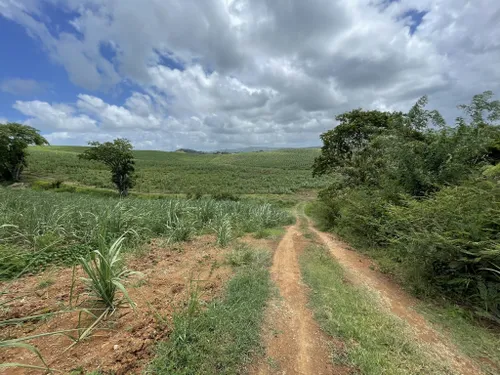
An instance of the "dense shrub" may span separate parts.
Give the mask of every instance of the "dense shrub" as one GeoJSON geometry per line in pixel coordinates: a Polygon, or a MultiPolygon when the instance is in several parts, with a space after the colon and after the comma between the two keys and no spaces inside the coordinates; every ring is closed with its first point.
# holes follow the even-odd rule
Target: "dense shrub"
{"type": "Polygon", "coordinates": [[[337,117],[341,124],[321,136],[324,143],[321,155],[315,160],[314,175],[332,174],[336,176],[334,184],[320,193],[320,201],[309,208],[324,228],[330,228],[359,248],[372,253],[384,261],[384,268],[392,271],[416,292],[421,294],[442,295],[472,307],[478,314],[498,320],[500,316],[500,193],[498,162],[500,158],[500,130],[496,121],[500,120],[500,101],[493,101],[490,91],[474,97],[470,105],[461,106],[467,118],[458,118],[456,126],[447,126],[438,112],[425,110],[427,99],[423,98],[406,114],[356,110],[337,117]]]}
{"type": "Polygon", "coordinates": [[[465,186],[444,188],[429,199],[419,200],[409,199],[406,206],[393,206],[389,211],[389,223],[392,234],[392,241],[388,251],[402,259],[407,269],[412,271],[408,273],[409,281],[414,285],[419,285],[423,281],[459,301],[464,301],[486,312],[500,317],[500,184],[488,181],[483,181],[465,186]]]}

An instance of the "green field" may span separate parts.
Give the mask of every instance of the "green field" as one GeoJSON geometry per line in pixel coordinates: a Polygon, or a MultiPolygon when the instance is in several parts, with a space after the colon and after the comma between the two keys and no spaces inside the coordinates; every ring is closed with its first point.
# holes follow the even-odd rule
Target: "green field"
{"type": "Polygon", "coordinates": [[[197,235],[209,233],[216,233],[218,245],[226,245],[230,240],[248,232],[254,232],[287,224],[293,221],[290,214],[268,204],[261,204],[250,201],[237,202],[208,199],[189,200],[183,199],[143,199],[131,198],[122,201],[115,198],[90,196],[68,193],[56,193],[52,191],[34,191],[30,189],[14,189],[0,188],[0,280],[15,277],[26,272],[36,272],[51,264],[71,265],[97,248],[102,237],[111,243],[122,234],[127,233],[129,247],[134,248],[152,238],[162,237],[171,242],[185,241],[197,235]]]}
{"type": "MultiPolygon", "coordinates": [[[[289,194],[302,190],[318,189],[328,185],[328,177],[312,178],[311,167],[315,157],[319,156],[320,150],[313,148],[304,149],[288,149],[272,151],[231,154],[194,154],[179,152],[145,151],[135,151],[137,176],[134,191],[144,193],[181,193],[198,192],[204,194],[211,194],[223,192],[234,194],[289,194]]],[[[76,183],[87,186],[113,189],[114,187],[110,180],[110,173],[104,165],[94,162],[78,159],[77,155],[83,151],[85,147],[57,146],[29,147],[28,167],[24,176],[30,180],[45,179],[76,183]]]]}

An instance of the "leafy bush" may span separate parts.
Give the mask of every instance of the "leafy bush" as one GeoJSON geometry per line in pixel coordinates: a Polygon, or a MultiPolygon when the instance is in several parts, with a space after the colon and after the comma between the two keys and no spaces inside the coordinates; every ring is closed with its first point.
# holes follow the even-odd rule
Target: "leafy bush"
{"type": "Polygon", "coordinates": [[[428,99],[421,98],[407,114],[357,110],[338,116],[340,125],[322,135],[324,146],[314,165],[314,173],[318,175],[330,174],[335,177],[332,185],[319,194],[320,201],[309,207],[308,211],[317,217],[322,227],[332,229],[353,244],[381,259],[385,270],[392,271],[417,293],[429,295],[441,294],[457,302],[471,306],[479,314],[500,321],[500,193],[498,166],[500,159],[500,129],[496,121],[500,120],[500,101],[492,99],[492,92],[486,92],[474,97],[470,105],[461,105],[467,118],[458,118],[456,126],[447,126],[438,112],[424,109],[428,99]]]}
{"type": "Polygon", "coordinates": [[[335,227],[339,234],[358,246],[364,247],[379,246],[387,245],[387,235],[385,232],[385,227],[387,219],[387,211],[388,203],[380,193],[379,191],[359,188],[357,189],[350,189],[329,202],[329,206],[332,214],[335,215],[334,223],[335,227]]]}
{"type": "Polygon", "coordinates": [[[423,281],[456,300],[466,302],[476,307],[479,313],[487,312],[500,318],[500,186],[496,183],[482,181],[477,183],[463,186],[444,188],[429,199],[421,201],[409,199],[405,206],[393,206],[389,211],[389,221],[393,233],[391,246],[387,250],[402,260],[406,269],[411,270],[407,276],[411,285],[418,286],[423,281]]]}

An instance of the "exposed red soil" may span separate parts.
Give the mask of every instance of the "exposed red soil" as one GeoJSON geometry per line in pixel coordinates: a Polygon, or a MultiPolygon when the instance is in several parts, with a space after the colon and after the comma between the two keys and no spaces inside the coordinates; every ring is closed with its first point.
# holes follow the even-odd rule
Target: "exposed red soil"
{"type": "Polygon", "coordinates": [[[329,338],[321,331],[308,307],[307,287],[301,282],[300,269],[298,259],[306,244],[300,232],[293,226],[288,228],[274,255],[271,273],[273,280],[279,289],[281,299],[274,299],[268,310],[264,330],[264,342],[266,349],[266,357],[260,359],[250,367],[250,374],[296,374],[307,375],[338,374],[350,374],[354,371],[346,366],[334,366],[330,357],[330,350],[342,351],[342,344],[329,338]]]}
{"type": "MultiPolygon", "coordinates": [[[[224,264],[224,251],[214,247],[214,236],[202,236],[190,242],[171,246],[163,246],[160,241],[154,241],[144,249],[143,255],[131,259],[127,262],[128,268],[141,273],[130,277],[125,284],[132,300],[137,304],[136,311],[126,307],[120,308],[110,317],[100,324],[90,337],[67,350],[73,341],[64,336],[51,336],[32,340],[31,343],[37,346],[50,367],[67,373],[75,369],[85,371],[100,370],[117,374],[140,374],[153,355],[154,342],[169,336],[172,313],[183,308],[187,301],[191,290],[196,287],[202,301],[209,301],[220,293],[225,282],[231,275],[231,269],[224,264]]],[[[72,269],[58,269],[20,279],[8,284],[0,284],[0,290],[8,289],[8,294],[1,297],[3,301],[22,296],[10,304],[10,308],[0,312],[0,320],[68,309],[72,269]],[[53,284],[43,289],[41,282],[52,280],[53,284]]],[[[72,312],[53,316],[47,320],[2,328],[0,339],[14,338],[78,327],[78,313],[72,312]]],[[[40,359],[25,349],[8,349],[0,352],[0,362],[15,362],[40,365],[40,359]]],[[[82,281],[78,279],[74,294],[79,296],[80,306],[88,306],[88,301],[82,281]]],[[[17,368],[10,368],[0,373],[11,374],[40,374],[40,371],[17,368]]],[[[85,313],[82,325],[87,327],[94,321],[85,313]]],[[[83,276],[80,269],[77,276],[83,276]]]]}
{"type": "Polygon", "coordinates": [[[387,308],[391,313],[407,322],[409,326],[413,331],[417,340],[424,344],[429,352],[439,360],[449,364],[459,373],[464,375],[483,374],[479,368],[471,359],[460,354],[459,350],[443,335],[432,328],[425,318],[414,309],[419,302],[407,293],[398,285],[377,270],[372,260],[356,251],[351,250],[349,246],[332,235],[318,231],[310,225],[311,229],[327,247],[332,255],[344,268],[350,281],[354,284],[366,286],[378,295],[383,306],[387,308]]]}

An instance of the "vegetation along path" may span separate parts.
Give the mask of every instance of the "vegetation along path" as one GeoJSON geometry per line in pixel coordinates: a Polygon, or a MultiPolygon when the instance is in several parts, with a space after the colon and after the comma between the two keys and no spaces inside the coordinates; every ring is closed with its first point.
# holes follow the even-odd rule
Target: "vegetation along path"
{"type": "MultiPolygon", "coordinates": [[[[317,294],[316,290],[309,290],[302,280],[300,261],[302,255],[308,252],[312,242],[307,239],[296,224],[288,228],[275,253],[271,273],[272,277],[279,290],[279,296],[269,308],[264,338],[266,349],[266,358],[254,365],[251,374],[347,374],[358,373],[354,362],[334,360],[338,353],[343,351],[343,343],[336,338],[327,336],[320,328],[308,306],[310,301],[308,292],[317,294]]],[[[317,230],[307,221],[306,230],[315,234],[318,240],[324,244],[333,258],[345,269],[348,282],[357,287],[367,288],[369,293],[375,295],[380,302],[381,310],[380,314],[390,313],[410,327],[408,333],[410,339],[431,357],[431,363],[441,363],[443,368],[448,368],[457,374],[483,374],[470,359],[460,354],[458,350],[446,337],[434,330],[422,315],[415,311],[416,301],[385,276],[376,271],[369,259],[350,249],[331,235],[317,230]]],[[[441,373],[436,366],[436,374],[441,373]]]]}
{"type": "Polygon", "coordinates": [[[308,221],[309,229],[318,236],[321,241],[326,245],[330,253],[345,270],[350,281],[357,285],[363,285],[378,296],[383,306],[388,308],[390,312],[408,323],[416,338],[422,344],[426,346],[426,351],[439,360],[450,365],[454,370],[461,374],[483,374],[470,359],[460,354],[457,348],[445,337],[433,329],[423,316],[413,309],[418,302],[373,267],[372,263],[367,257],[349,249],[347,245],[338,240],[331,235],[317,230],[308,221]]]}
{"type": "Polygon", "coordinates": [[[301,277],[298,259],[299,253],[303,250],[301,234],[295,225],[289,227],[275,252],[271,272],[274,283],[278,286],[281,298],[282,298],[269,314],[271,317],[274,334],[265,338],[267,363],[259,363],[257,370],[253,373],[260,374],[278,373],[289,374],[330,374],[334,373],[329,357],[326,337],[321,332],[319,327],[314,320],[312,312],[307,308],[308,297],[304,286],[301,282],[301,277]]]}

